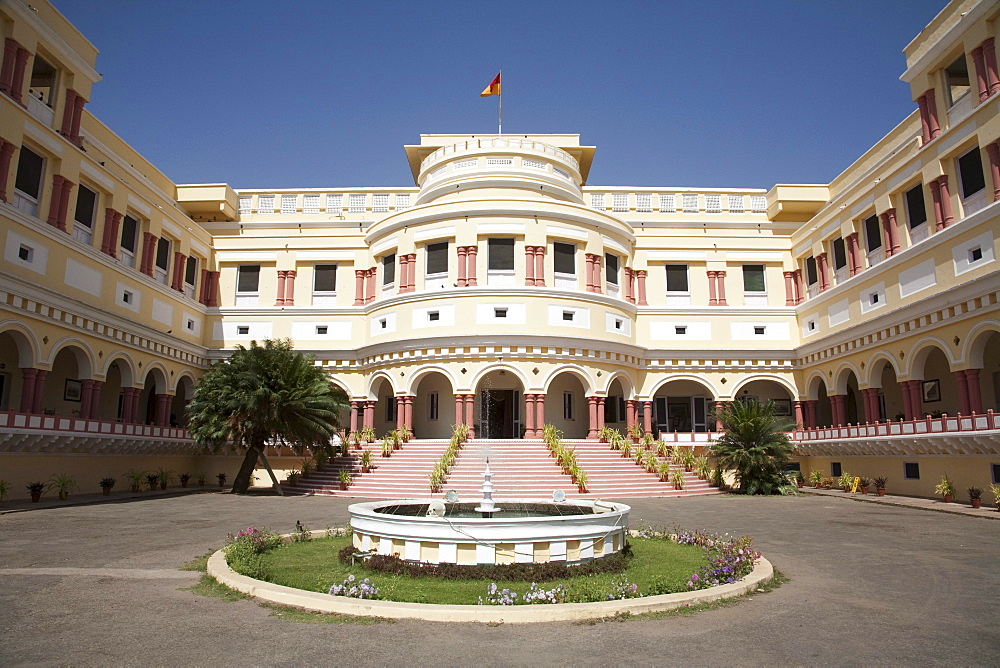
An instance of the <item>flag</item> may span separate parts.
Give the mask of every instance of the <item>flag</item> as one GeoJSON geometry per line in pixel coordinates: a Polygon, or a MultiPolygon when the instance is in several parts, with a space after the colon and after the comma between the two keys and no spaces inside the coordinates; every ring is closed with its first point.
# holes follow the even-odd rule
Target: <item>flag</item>
{"type": "Polygon", "coordinates": [[[488,86],[481,92],[481,97],[485,97],[493,95],[501,95],[501,73],[498,73],[488,86]]]}

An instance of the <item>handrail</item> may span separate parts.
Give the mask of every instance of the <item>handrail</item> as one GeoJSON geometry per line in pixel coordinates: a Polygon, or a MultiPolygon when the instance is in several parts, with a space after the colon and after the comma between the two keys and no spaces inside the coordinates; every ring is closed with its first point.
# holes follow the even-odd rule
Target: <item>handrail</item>
{"type": "Polygon", "coordinates": [[[187,428],[152,425],[114,421],[91,419],[53,414],[24,413],[16,411],[0,411],[0,429],[10,429],[34,431],[56,431],[77,434],[92,434],[96,436],[148,437],[190,440],[191,438],[187,428]]]}

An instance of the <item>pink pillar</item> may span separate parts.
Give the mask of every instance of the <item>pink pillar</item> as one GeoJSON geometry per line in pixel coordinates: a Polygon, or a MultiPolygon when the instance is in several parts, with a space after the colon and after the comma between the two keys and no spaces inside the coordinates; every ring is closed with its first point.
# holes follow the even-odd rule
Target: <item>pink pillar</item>
{"type": "Polygon", "coordinates": [[[458,287],[467,287],[467,277],[466,273],[467,263],[467,248],[463,246],[457,247],[458,261],[458,282],[457,280],[458,287]]]}
{"type": "Polygon", "coordinates": [[[1000,77],[998,77],[998,73],[996,51],[994,43],[994,37],[989,37],[982,44],[985,60],[989,93],[992,94],[1000,90],[1000,77]]]}
{"type": "Polygon", "coordinates": [[[294,306],[294,284],[297,273],[296,270],[288,270],[286,273],[286,278],[284,300],[284,306],[294,306]]]}
{"type": "Polygon", "coordinates": [[[625,285],[625,299],[630,303],[636,303],[636,301],[633,290],[634,272],[630,267],[624,267],[625,285]]]}
{"type": "Polygon", "coordinates": [[[62,190],[62,185],[65,179],[62,175],[57,174],[53,176],[48,216],[46,221],[49,225],[65,231],[65,224],[59,227],[59,208],[62,190]]]}
{"type": "Polygon", "coordinates": [[[916,101],[919,108],[921,127],[921,132],[922,144],[927,144],[930,140],[930,127],[927,103],[926,95],[921,95],[916,101]]]}
{"type": "Polygon", "coordinates": [[[416,253],[412,253],[408,255],[409,261],[409,269],[408,288],[409,292],[415,292],[416,260],[416,253]]]}
{"type": "Polygon", "coordinates": [[[112,255],[112,227],[115,211],[109,207],[105,212],[105,218],[102,237],[101,252],[107,255],[112,255]]]}
{"type": "Polygon", "coordinates": [[[895,209],[891,208],[880,215],[885,246],[886,258],[899,253],[900,247],[895,217],[895,209]]]}
{"type": "Polygon", "coordinates": [[[75,104],[74,104],[77,92],[69,88],[66,92],[62,123],[59,133],[65,137],[70,138],[72,134],[73,119],[75,104]]]}
{"type": "Polygon", "coordinates": [[[138,395],[138,388],[130,387],[124,387],[122,390],[121,420],[126,423],[130,423],[134,422],[135,408],[133,402],[133,397],[138,395]]]}
{"type": "Polygon", "coordinates": [[[954,222],[954,218],[952,210],[952,205],[949,191],[948,180],[948,175],[943,175],[937,178],[939,184],[941,196],[941,204],[943,223],[945,228],[954,222]]]}
{"type": "Polygon", "coordinates": [[[535,404],[536,416],[535,421],[537,433],[541,435],[543,427],[545,423],[545,394],[535,394],[535,404]]]}
{"type": "Polygon", "coordinates": [[[412,433],[413,425],[413,407],[415,396],[407,396],[405,403],[405,408],[406,414],[405,425],[412,433]]]}
{"type": "Polygon", "coordinates": [[[847,421],[846,414],[846,395],[830,395],[829,398],[831,402],[834,425],[839,426],[846,425],[847,421]]]}
{"type": "Polygon", "coordinates": [[[922,380],[910,380],[906,388],[910,398],[910,403],[913,417],[909,419],[916,419],[922,416],[922,405],[921,388],[922,380]]]}
{"type": "Polygon", "coordinates": [[[365,301],[365,280],[366,270],[355,270],[355,275],[356,279],[355,286],[355,298],[353,306],[364,305],[365,301]]]}
{"type": "Polygon", "coordinates": [[[813,429],[817,428],[817,400],[808,400],[804,402],[806,410],[806,426],[813,429]]]}
{"type": "Polygon", "coordinates": [[[103,381],[93,380],[93,386],[88,409],[88,416],[91,420],[97,417],[101,393],[104,383],[103,381]]]}
{"type": "Polygon", "coordinates": [[[62,183],[59,195],[59,207],[57,225],[58,229],[66,231],[66,223],[68,214],[69,202],[72,189],[75,184],[66,178],[62,183]]]}
{"type": "Polygon", "coordinates": [[[971,54],[973,58],[979,103],[984,102],[990,95],[986,72],[984,55],[982,45],[972,50],[971,54]]]}
{"type": "Polygon", "coordinates": [[[598,425],[598,430],[605,428],[605,413],[606,397],[598,397],[597,412],[598,425]]]}
{"type": "Polygon", "coordinates": [[[637,423],[637,409],[635,400],[626,400],[626,427],[630,428],[637,423]]]}
{"type": "Polygon", "coordinates": [[[590,292],[594,292],[593,277],[593,273],[592,268],[594,255],[589,253],[585,254],[586,267],[585,271],[586,287],[586,291],[590,292]]]}
{"type": "Polygon", "coordinates": [[[465,412],[465,424],[467,424],[469,429],[469,438],[475,438],[476,431],[475,424],[474,408],[475,394],[468,394],[464,396],[465,412]]]}
{"type": "Polygon", "coordinates": [[[588,406],[588,433],[586,439],[593,440],[598,437],[597,414],[598,397],[594,396],[587,396],[588,406]]]}
{"type": "Polygon", "coordinates": [[[90,419],[90,412],[91,398],[93,391],[94,381],[90,379],[81,380],[81,398],[80,417],[84,419],[90,419]]]}
{"type": "Polygon", "coordinates": [[[358,431],[358,424],[359,402],[355,401],[350,401],[350,432],[353,433],[358,431]]]}
{"type": "Polygon", "coordinates": [[[709,306],[717,306],[718,304],[717,292],[716,277],[717,272],[711,270],[707,271],[709,293],[709,306]]]}
{"type": "Polygon", "coordinates": [[[286,277],[287,272],[283,270],[277,270],[277,285],[275,306],[283,306],[285,302],[284,298],[286,277]]]}
{"type": "Polygon", "coordinates": [[[826,253],[820,253],[816,258],[819,277],[819,292],[825,292],[830,287],[828,265],[826,253]]]}
{"type": "Polygon", "coordinates": [[[366,293],[365,304],[372,303],[375,299],[377,272],[377,268],[372,268],[367,270],[366,277],[366,293]]]}
{"type": "Polygon", "coordinates": [[[363,409],[363,427],[374,427],[374,413],[376,401],[372,400],[368,400],[364,402],[363,409]]]}
{"type": "Polygon", "coordinates": [[[471,287],[477,286],[477,262],[478,246],[467,246],[467,285],[471,287]]]}
{"type": "Polygon", "coordinates": [[[543,287],[546,285],[544,268],[545,248],[544,246],[535,246],[535,285],[543,287]]]}
{"type": "Polygon", "coordinates": [[[953,372],[955,380],[955,384],[959,395],[959,406],[958,413],[966,415],[970,412],[969,396],[965,370],[958,370],[953,372]]]}
{"type": "Polygon", "coordinates": [[[169,423],[169,406],[172,399],[172,395],[166,394],[155,394],[155,413],[154,424],[160,426],[167,426],[169,423]]]}
{"type": "Polygon", "coordinates": [[[525,245],[525,286],[533,286],[535,283],[535,272],[534,247],[525,245]]]}
{"type": "Polygon", "coordinates": [[[935,225],[937,230],[944,229],[943,214],[940,187],[938,180],[936,179],[929,182],[928,185],[931,192],[935,219],[935,225]]]}
{"type": "Polygon", "coordinates": [[[81,95],[77,94],[73,101],[73,117],[70,136],[70,139],[74,145],[80,146],[80,139],[79,135],[83,109],[86,101],[81,95]]]}
{"type": "Polygon", "coordinates": [[[464,394],[454,394],[455,406],[455,425],[464,424],[464,394]]]}
{"type": "Polygon", "coordinates": [[[805,288],[803,284],[802,270],[801,269],[794,271],[795,300],[796,305],[802,303],[805,293],[805,288]]]}
{"type": "Polygon", "coordinates": [[[850,246],[853,250],[854,264],[853,275],[860,273],[863,269],[862,255],[860,247],[859,236],[858,232],[848,236],[850,246]]]}
{"type": "Polygon", "coordinates": [[[22,377],[22,381],[20,411],[22,413],[29,413],[33,412],[34,398],[34,390],[39,369],[27,367],[21,369],[22,377]]]}
{"type": "Polygon", "coordinates": [[[934,89],[929,89],[925,94],[926,98],[928,122],[929,126],[929,135],[931,140],[936,138],[941,134],[941,129],[938,121],[938,117],[936,105],[936,97],[934,89]]]}
{"type": "Polygon", "coordinates": [[[49,372],[48,370],[37,369],[33,391],[32,413],[43,413],[43,400],[46,378],[49,372]]]}
{"type": "Polygon", "coordinates": [[[15,62],[17,58],[19,43],[8,36],[5,40],[2,64],[0,67],[0,92],[11,94],[12,90],[12,84],[15,62]]]}
{"type": "MultiPolygon", "coordinates": [[[[717,416],[721,415],[725,407],[725,403],[718,400],[715,404],[715,411],[717,416]]],[[[717,417],[716,421],[715,430],[717,432],[723,432],[723,427],[722,420],[717,417]]]]}
{"type": "Polygon", "coordinates": [[[18,45],[15,62],[10,94],[15,101],[22,106],[26,106],[23,101],[24,77],[26,66],[30,53],[27,49],[18,45]]]}
{"type": "Polygon", "coordinates": [[[965,374],[969,400],[969,409],[971,413],[981,413],[983,409],[982,405],[980,381],[980,369],[976,368],[971,368],[966,370],[965,374]]]}
{"type": "Polygon", "coordinates": [[[642,419],[644,431],[646,433],[652,434],[652,401],[641,401],[643,419],[642,419]]]}
{"type": "Polygon", "coordinates": [[[906,420],[911,420],[915,419],[915,412],[913,407],[909,390],[909,385],[911,381],[901,381],[899,384],[901,390],[904,410],[904,416],[906,420]]]}
{"type": "Polygon", "coordinates": [[[796,305],[793,282],[794,276],[794,272],[788,271],[783,272],[786,296],[786,306],[792,306],[796,305]]]}
{"type": "Polygon", "coordinates": [[[392,399],[395,403],[396,415],[396,428],[402,428],[405,424],[405,397],[399,396],[392,399]]]}
{"type": "Polygon", "coordinates": [[[399,263],[398,286],[398,292],[400,294],[409,292],[409,255],[399,255],[398,258],[399,263]]]}
{"type": "Polygon", "coordinates": [[[993,194],[992,201],[997,201],[1000,197],[1000,147],[996,141],[988,144],[984,147],[988,156],[993,187],[993,194]]]}
{"type": "Polygon", "coordinates": [[[805,427],[805,423],[803,407],[804,401],[794,401],[794,417],[796,425],[801,429],[805,427]]]}
{"type": "Polygon", "coordinates": [[[717,271],[716,274],[718,301],[717,306],[727,306],[725,287],[725,283],[726,271],[717,271]]]}
{"type": "Polygon", "coordinates": [[[525,402],[525,438],[533,439],[538,437],[535,430],[534,421],[534,394],[524,394],[525,402]]]}
{"type": "Polygon", "coordinates": [[[4,140],[0,140],[0,201],[9,202],[7,195],[12,158],[16,148],[12,143],[4,140]]]}
{"type": "Polygon", "coordinates": [[[866,388],[861,390],[863,400],[864,416],[864,424],[872,423],[877,421],[877,413],[872,411],[872,393],[878,391],[874,388],[866,388]]]}
{"type": "Polygon", "coordinates": [[[636,270],[637,283],[638,287],[638,305],[648,305],[646,297],[646,284],[647,270],[636,270]]]}

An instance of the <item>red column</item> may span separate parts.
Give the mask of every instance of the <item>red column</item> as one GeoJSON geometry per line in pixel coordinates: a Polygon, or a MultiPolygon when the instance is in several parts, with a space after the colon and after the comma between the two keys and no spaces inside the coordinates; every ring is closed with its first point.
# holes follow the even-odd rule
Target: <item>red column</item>
{"type": "Polygon", "coordinates": [[[971,53],[974,64],[979,102],[980,104],[989,97],[989,89],[985,67],[983,48],[981,46],[973,49],[971,53]]]}
{"type": "Polygon", "coordinates": [[[88,419],[92,416],[89,414],[94,384],[94,381],[90,379],[83,379],[81,382],[81,398],[80,417],[83,419],[88,419]]]}
{"type": "Polygon", "coordinates": [[[890,208],[881,215],[881,219],[883,234],[885,240],[886,254],[887,257],[894,255],[900,251],[900,246],[895,216],[895,208],[890,208]]]}
{"type": "Polygon", "coordinates": [[[294,306],[294,283],[297,271],[293,270],[286,270],[286,274],[285,291],[284,306],[294,306]]]}
{"type": "Polygon", "coordinates": [[[637,283],[638,287],[638,305],[648,305],[646,297],[646,284],[647,270],[636,270],[637,283]]]}
{"type": "Polygon", "coordinates": [[[464,424],[464,394],[454,394],[455,404],[455,425],[464,424]]]}
{"type": "Polygon", "coordinates": [[[71,89],[67,89],[66,94],[63,117],[59,133],[67,138],[71,137],[72,131],[74,110],[75,104],[74,104],[77,93],[71,89]]]}
{"type": "Polygon", "coordinates": [[[937,178],[939,184],[941,197],[941,204],[943,223],[945,228],[954,222],[952,207],[949,191],[948,180],[948,175],[943,175],[937,178]]]}
{"type": "Polygon", "coordinates": [[[921,95],[916,101],[918,105],[921,124],[921,132],[922,144],[927,144],[930,140],[930,126],[926,95],[921,95]]]}
{"type": "Polygon", "coordinates": [[[970,411],[969,402],[969,396],[966,378],[966,374],[965,370],[958,370],[953,372],[955,380],[955,384],[959,395],[959,413],[967,415],[970,411]]]}
{"type": "Polygon", "coordinates": [[[591,292],[595,292],[593,266],[594,260],[596,256],[590,253],[585,253],[586,267],[585,275],[586,281],[586,291],[591,292]]]}
{"type": "Polygon", "coordinates": [[[8,94],[12,94],[12,83],[15,64],[19,47],[19,42],[9,37],[5,39],[2,66],[0,66],[0,91],[8,94]]]}
{"type": "Polygon", "coordinates": [[[983,409],[982,405],[980,381],[980,369],[976,368],[971,368],[966,370],[965,374],[969,400],[969,409],[971,413],[981,413],[983,409]]]}
{"type": "Polygon", "coordinates": [[[401,396],[392,398],[394,399],[396,410],[396,428],[402,428],[405,424],[405,398],[401,396]]]}
{"type": "Polygon", "coordinates": [[[149,232],[145,232],[143,236],[143,245],[140,266],[140,272],[152,277],[152,272],[153,259],[157,242],[157,237],[149,232]]]}
{"type": "Polygon", "coordinates": [[[75,184],[67,179],[64,179],[61,186],[59,200],[59,206],[57,226],[60,230],[66,231],[66,223],[68,214],[69,202],[72,189],[75,184]]]}
{"type": "Polygon", "coordinates": [[[134,391],[130,399],[131,407],[132,422],[139,422],[139,404],[142,388],[132,388],[134,391]]]}
{"type": "Polygon", "coordinates": [[[47,219],[46,221],[49,225],[65,231],[65,224],[59,227],[59,213],[62,190],[62,185],[65,179],[62,175],[57,174],[53,176],[50,198],[50,205],[47,219]]]}
{"type": "Polygon", "coordinates": [[[413,423],[413,410],[414,396],[406,396],[404,404],[405,414],[404,426],[408,428],[412,433],[413,423]]]}
{"type": "Polygon", "coordinates": [[[989,159],[991,176],[993,185],[993,194],[992,201],[997,201],[1000,197],[1000,147],[997,142],[992,142],[984,147],[989,159]]]}
{"type": "Polygon", "coordinates": [[[709,296],[709,306],[717,306],[718,304],[716,281],[716,272],[710,270],[706,272],[708,278],[709,296]]]}
{"type": "Polygon", "coordinates": [[[467,285],[471,287],[477,286],[477,261],[478,247],[474,245],[467,247],[467,285]]]}
{"type": "Polygon", "coordinates": [[[536,415],[535,424],[539,435],[541,435],[545,422],[545,394],[535,394],[535,405],[536,415]]]}
{"type": "Polygon", "coordinates": [[[636,300],[633,293],[633,270],[628,267],[624,267],[625,287],[625,295],[626,301],[634,304],[636,300]]]}
{"type": "Polygon", "coordinates": [[[902,395],[904,411],[904,416],[906,420],[911,420],[915,419],[915,412],[912,405],[910,392],[909,391],[909,385],[911,381],[900,381],[899,385],[902,395]]]}
{"type": "Polygon", "coordinates": [[[458,279],[457,283],[458,287],[467,287],[467,276],[466,272],[467,268],[467,248],[463,246],[457,247],[458,261],[458,279]]]}
{"type": "Polygon", "coordinates": [[[79,135],[83,109],[86,101],[81,95],[77,94],[73,102],[74,110],[70,138],[74,145],[80,146],[80,139],[79,135]]]}
{"type": "Polygon", "coordinates": [[[20,409],[20,413],[29,413],[33,412],[34,389],[36,382],[37,374],[39,370],[35,368],[27,367],[21,369],[22,377],[22,383],[20,409]]]}
{"type": "Polygon", "coordinates": [[[588,432],[586,437],[588,440],[592,440],[596,439],[598,435],[597,416],[598,397],[594,396],[587,396],[588,408],[588,432]]]}
{"type": "Polygon", "coordinates": [[[908,390],[910,395],[912,409],[913,409],[915,419],[921,416],[923,411],[922,406],[921,388],[922,382],[921,380],[911,380],[908,390]]]}
{"type": "Polygon", "coordinates": [[[199,303],[207,306],[210,292],[210,282],[209,271],[206,269],[200,269],[199,296],[199,303]]]}
{"type": "Polygon", "coordinates": [[[372,268],[367,270],[366,281],[366,293],[365,304],[372,303],[375,299],[377,272],[377,268],[372,268]]]}
{"type": "Polygon", "coordinates": [[[804,401],[794,401],[794,417],[796,425],[801,429],[805,427],[805,423],[803,407],[804,401]]]}
{"type": "Polygon", "coordinates": [[[0,199],[4,202],[9,202],[7,195],[11,162],[16,147],[11,143],[4,140],[0,140],[0,199]]]}
{"type": "Polygon", "coordinates": [[[12,98],[21,106],[25,106],[23,100],[24,76],[26,65],[30,55],[28,50],[18,45],[15,61],[10,93],[12,98]]]}
{"type": "Polygon", "coordinates": [[[93,387],[88,412],[88,416],[91,420],[97,417],[102,388],[105,382],[96,380],[93,383],[93,387]]]}
{"type": "Polygon", "coordinates": [[[399,279],[399,293],[406,293],[411,291],[411,288],[409,278],[409,272],[411,264],[409,255],[399,255],[399,270],[400,274],[399,279]]]}
{"type": "Polygon", "coordinates": [[[804,402],[806,411],[806,427],[814,429],[817,428],[817,400],[808,400],[804,402]]]}
{"type": "Polygon", "coordinates": [[[725,283],[726,271],[717,271],[716,276],[718,299],[717,306],[727,306],[725,287],[725,283]]]}
{"type": "Polygon", "coordinates": [[[597,413],[598,425],[598,430],[605,428],[605,413],[606,397],[598,397],[597,413]]]}
{"type": "Polygon", "coordinates": [[[644,433],[652,433],[652,401],[641,401],[642,408],[644,433]]]}
{"type": "Polygon", "coordinates": [[[535,249],[535,285],[543,287],[546,285],[544,268],[545,246],[537,246],[535,249]]]}
{"type": "Polygon", "coordinates": [[[169,394],[156,394],[155,397],[156,401],[155,408],[155,417],[154,424],[161,426],[169,426],[169,409],[173,396],[169,394]]]}
{"type": "Polygon", "coordinates": [[[637,423],[637,419],[636,400],[626,400],[626,428],[630,428],[637,423]]]}
{"type": "Polygon", "coordinates": [[[934,179],[929,182],[928,186],[931,192],[935,219],[935,225],[937,230],[944,229],[942,206],[940,187],[938,180],[934,179]]]}
{"type": "Polygon", "coordinates": [[[873,393],[877,393],[877,389],[873,388],[866,388],[861,390],[863,400],[864,414],[864,424],[872,423],[877,421],[877,412],[873,412],[872,397],[873,393]]]}
{"type": "Polygon", "coordinates": [[[34,387],[33,390],[32,413],[43,413],[43,399],[46,380],[49,370],[38,369],[36,374],[34,387]]]}
{"type": "Polygon", "coordinates": [[[535,284],[534,247],[525,245],[525,286],[532,286],[535,284]]]}
{"type": "Polygon", "coordinates": [[[856,234],[846,236],[845,241],[845,246],[847,254],[847,261],[849,276],[853,277],[857,272],[857,251],[855,247],[855,243],[857,236],[856,234]]]}
{"type": "Polygon", "coordinates": [[[350,432],[353,433],[358,431],[358,424],[359,402],[355,401],[350,401],[350,432]]]}
{"type": "Polygon", "coordinates": [[[718,400],[715,404],[715,411],[717,416],[715,428],[715,432],[723,432],[723,426],[722,421],[719,417],[722,413],[725,407],[725,403],[718,400]]]}
{"type": "Polygon", "coordinates": [[[137,396],[140,388],[126,387],[122,389],[122,407],[121,420],[126,423],[130,423],[134,422],[134,411],[133,396],[137,396]]]}
{"type": "Polygon", "coordinates": [[[220,271],[213,271],[209,273],[210,285],[211,285],[209,302],[208,306],[213,307],[219,307],[219,285],[220,271]]]}
{"type": "Polygon", "coordinates": [[[283,306],[285,302],[284,295],[285,291],[286,271],[282,270],[277,270],[277,285],[275,306],[283,306]]]}
{"type": "Polygon", "coordinates": [[[355,285],[355,298],[353,306],[365,305],[365,282],[366,270],[356,270],[355,273],[356,280],[355,285]]]}
{"type": "Polygon", "coordinates": [[[819,292],[825,292],[830,287],[828,267],[827,257],[827,253],[820,253],[816,258],[819,277],[819,292]]]}
{"type": "Polygon", "coordinates": [[[928,122],[929,126],[929,136],[931,141],[940,135],[941,129],[938,120],[935,91],[934,89],[929,89],[925,94],[926,98],[928,122]]]}
{"type": "Polygon", "coordinates": [[[989,37],[982,44],[985,60],[989,93],[992,94],[1000,90],[1000,77],[998,77],[998,73],[996,51],[994,43],[994,37],[989,37]]]}
{"type": "Polygon", "coordinates": [[[803,283],[802,270],[796,270],[794,273],[795,299],[796,305],[802,303],[805,293],[805,289],[803,283]]]}
{"type": "Polygon", "coordinates": [[[854,265],[853,276],[863,271],[864,268],[862,260],[862,253],[860,248],[859,235],[858,233],[854,233],[848,237],[850,245],[854,252],[854,265]]]}
{"type": "Polygon", "coordinates": [[[174,256],[174,261],[173,278],[171,288],[177,291],[183,292],[184,286],[184,274],[186,266],[186,262],[187,256],[179,251],[175,251],[174,256]]]}
{"type": "Polygon", "coordinates": [[[465,397],[465,422],[469,428],[469,438],[475,438],[476,429],[475,427],[474,406],[475,394],[467,394],[465,397]]]}
{"type": "Polygon", "coordinates": [[[788,271],[783,272],[786,296],[786,306],[792,306],[796,305],[793,282],[794,276],[794,272],[788,271]]]}
{"type": "Polygon", "coordinates": [[[407,283],[409,292],[415,292],[416,259],[416,253],[412,253],[408,255],[408,264],[409,270],[407,283]]]}
{"type": "Polygon", "coordinates": [[[376,401],[370,400],[364,401],[363,412],[363,426],[374,427],[374,413],[376,401]]]}
{"type": "Polygon", "coordinates": [[[114,257],[113,251],[114,247],[113,241],[116,237],[113,233],[114,219],[116,212],[110,208],[106,208],[102,239],[101,252],[107,255],[114,257]]]}
{"type": "Polygon", "coordinates": [[[534,425],[534,394],[525,394],[525,438],[532,439],[537,438],[534,425]]]}

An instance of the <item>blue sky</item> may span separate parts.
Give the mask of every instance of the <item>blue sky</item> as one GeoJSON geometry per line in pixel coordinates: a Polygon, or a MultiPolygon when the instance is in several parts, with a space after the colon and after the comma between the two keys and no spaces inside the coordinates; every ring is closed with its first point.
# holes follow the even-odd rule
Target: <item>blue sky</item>
{"type": "Polygon", "coordinates": [[[597,150],[589,184],[608,185],[769,188],[776,183],[827,183],[915,109],[907,85],[897,80],[905,67],[902,48],[942,9],[945,0],[868,0],[741,2],[442,1],[357,2],[300,0],[296,3],[218,0],[52,0],[100,51],[96,68],[105,80],[96,84],[88,108],[177,183],[225,182],[237,188],[400,186],[413,184],[401,146],[418,143],[420,133],[495,133],[498,99],[478,96],[501,67],[504,72],[504,133],[577,133],[597,150]]]}

